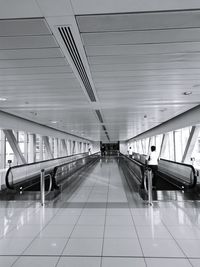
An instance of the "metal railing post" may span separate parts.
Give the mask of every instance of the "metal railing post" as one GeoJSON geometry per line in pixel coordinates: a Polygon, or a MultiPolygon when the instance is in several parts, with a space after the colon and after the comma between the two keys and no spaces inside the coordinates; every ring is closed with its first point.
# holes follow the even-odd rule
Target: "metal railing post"
{"type": "Polygon", "coordinates": [[[152,170],[150,170],[152,169],[148,170],[147,174],[148,180],[148,203],[149,205],[153,205],[152,198],[152,170]]]}
{"type": "Polygon", "coordinates": [[[41,199],[41,205],[44,206],[45,202],[45,170],[43,169],[41,170],[40,179],[40,185],[41,199]]]}

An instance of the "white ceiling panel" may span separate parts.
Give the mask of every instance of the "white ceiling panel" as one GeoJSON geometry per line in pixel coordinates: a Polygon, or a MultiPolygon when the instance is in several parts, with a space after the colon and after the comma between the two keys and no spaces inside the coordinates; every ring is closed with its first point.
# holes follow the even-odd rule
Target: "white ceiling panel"
{"type": "Polygon", "coordinates": [[[180,29],[160,30],[138,31],[113,32],[109,32],[87,33],[83,33],[82,38],[85,45],[114,45],[119,44],[117,45],[138,44],[143,44],[164,43],[187,42],[200,42],[200,28],[190,28],[188,29],[180,29]]]}
{"type": "Polygon", "coordinates": [[[67,78],[68,79],[72,79],[74,78],[74,74],[72,73],[54,73],[53,75],[48,73],[46,74],[40,74],[34,75],[36,74],[28,75],[13,75],[3,76],[5,75],[0,76],[0,81],[16,81],[37,80],[50,80],[67,78]]]}
{"type": "Polygon", "coordinates": [[[178,10],[199,9],[200,5],[199,0],[171,0],[166,1],[154,0],[148,1],[150,0],[125,0],[121,1],[111,0],[100,0],[102,1],[96,0],[73,0],[71,1],[75,14],[79,15],[84,14],[88,15],[89,14],[94,14],[119,13],[142,12],[149,11],[147,12],[153,11],[157,11],[162,10],[166,11],[173,10],[178,10]]]}
{"type": "Polygon", "coordinates": [[[78,16],[77,19],[85,49],[88,59],[92,76],[96,89],[101,108],[107,130],[111,139],[118,138],[126,139],[161,123],[200,103],[200,47],[199,36],[200,30],[199,11],[195,12],[177,12],[155,13],[125,14],[78,16]],[[148,118],[148,122],[143,119],[145,114],[151,114],[148,118]],[[183,94],[187,91],[192,91],[192,95],[187,96],[183,94]]]}
{"type": "Polygon", "coordinates": [[[1,19],[26,18],[42,17],[42,14],[40,9],[35,0],[14,0],[16,1],[10,0],[0,0],[0,17],[1,19]]]}
{"type": "Polygon", "coordinates": [[[76,87],[80,87],[80,86],[79,82],[75,79],[74,78],[72,79],[63,78],[63,79],[56,80],[52,79],[44,80],[46,79],[37,80],[39,79],[25,80],[17,80],[19,81],[13,80],[14,81],[8,80],[4,81],[0,81],[0,87],[13,86],[45,86],[49,87],[53,86],[57,87],[64,86],[68,87],[69,86],[76,87]]]}
{"type": "Polygon", "coordinates": [[[45,48],[43,49],[28,49],[10,50],[0,50],[0,59],[8,59],[6,60],[13,59],[28,59],[32,58],[34,59],[39,58],[37,59],[44,58],[56,58],[63,57],[63,55],[60,49],[58,48],[45,48]]]}
{"type": "Polygon", "coordinates": [[[1,69],[16,68],[25,68],[38,67],[42,67],[61,66],[67,66],[68,64],[65,58],[48,58],[44,59],[43,58],[39,59],[26,59],[8,60],[0,60],[0,67],[1,69]]]}
{"type": "Polygon", "coordinates": [[[45,35],[43,36],[26,36],[8,37],[0,37],[0,50],[3,49],[5,50],[10,49],[17,49],[38,48],[44,48],[48,47],[49,48],[54,47],[58,47],[58,45],[56,42],[56,41],[52,35],[45,35]]]}
{"type": "Polygon", "coordinates": [[[4,20],[0,20],[0,36],[16,36],[35,35],[47,35],[51,34],[50,28],[48,26],[45,20],[40,18],[36,18],[34,19],[16,19],[4,20]]]}
{"type": "Polygon", "coordinates": [[[164,70],[160,70],[154,69],[156,70],[139,70],[115,71],[111,71],[103,72],[105,71],[97,72],[92,72],[94,78],[113,77],[134,77],[144,76],[142,77],[148,76],[146,77],[160,76],[165,77],[170,76],[170,78],[177,77],[178,75],[180,79],[182,75],[184,79],[186,75],[189,78],[195,78],[195,76],[200,74],[200,70],[198,69],[175,69],[169,70],[171,69],[164,70]]]}
{"type": "Polygon", "coordinates": [[[139,54],[143,55],[154,54],[161,54],[182,53],[195,53],[195,52],[199,53],[200,51],[200,42],[187,42],[185,43],[179,43],[181,44],[176,43],[164,44],[166,43],[160,44],[156,44],[134,45],[122,45],[100,46],[87,46],[86,48],[86,52],[88,56],[115,55],[137,55],[139,54]]]}
{"type": "Polygon", "coordinates": [[[77,22],[81,33],[96,32],[103,32],[107,31],[111,32],[116,31],[126,31],[130,30],[133,31],[143,30],[166,29],[170,29],[195,28],[200,27],[200,22],[199,18],[200,14],[200,11],[182,11],[178,12],[166,12],[154,13],[152,16],[152,13],[119,14],[107,15],[93,15],[77,16],[77,22]]]}
{"type": "MultiPolygon", "coordinates": [[[[56,10],[58,17],[47,18],[52,31],[51,31],[44,19],[25,19],[0,21],[0,96],[8,100],[0,103],[0,109],[50,126],[52,120],[59,121],[53,127],[82,136],[96,140],[106,140],[105,134],[94,110],[100,110],[107,130],[111,140],[128,139],[141,132],[149,129],[200,103],[200,11],[165,12],[149,13],[79,16],[59,17],[62,12],[61,6],[66,6],[64,0],[59,0],[60,5],[56,10]],[[68,56],[60,39],[56,25],[70,25],[74,40],[86,66],[88,61],[90,69],[86,68],[97,96],[97,102],[91,103],[82,88],[77,73],[68,56]],[[192,95],[186,96],[182,93],[186,91],[192,91],[192,95]],[[144,114],[148,114],[148,120],[144,120],[144,114]],[[80,31],[77,29],[76,20],[80,31]],[[66,61],[67,57],[70,64],[66,61]]],[[[52,0],[49,7],[47,0],[38,0],[42,12],[51,16],[54,14],[52,8],[55,4],[52,0]]],[[[62,14],[67,14],[65,9],[62,14]]],[[[70,5],[70,0],[66,3],[70,5]]]]}
{"type": "Polygon", "coordinates": [[[180,62],[191,62],[200,61],[200,53],[188,53],[190,54],[184,53],[176,53],[172,54],[164,54],[144,55],[121,55],[101,56],[94,56],[88,57],[88,58],[90,65],[98,65],[98,64],[103,65],[107,65],[113,64],[111,65],[118,64],[136,64],[157,63],[161,63],[165,64],[167,62],[175,62],[173,63],[180,62]]]}
{"type": "MultiPolygon", "coordinates": [[[[22,75],[43,74],[55,74],[60,73],[58,74],[65,73],[72,73],[72,71],[70,67],[68,66],[53,66],[51,67],[37,67],[21,68],[17,68],[13,69],[9,68],[6,69],[0,68],[0,75],[7,76],[18,75],[22,75]]],[[[66,77],[68,77],[67,75],[66,77]]]]}
{"type": "Polygon", "coordinates": [[[102,64],[94,65],[90,65],[93,72],[98,72],[113,71],[111,72],[122,70],[120,71],[141,70],[170,70],[174,69],[177,70],[184,69],[186,70],[191,69],[195,71],[195,69],[200,69],[200,62],[177,62],[175,63],[171,62],[155,63],[137,64],[132,63],[134,64],[108,64],[104,65],[102,64]]]}

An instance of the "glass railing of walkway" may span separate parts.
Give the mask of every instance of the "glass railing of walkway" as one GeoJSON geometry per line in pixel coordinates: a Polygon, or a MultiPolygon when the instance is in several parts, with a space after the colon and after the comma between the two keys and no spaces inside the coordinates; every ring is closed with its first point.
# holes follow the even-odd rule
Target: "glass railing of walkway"
{"type": "Polygon", "coordinates": [[[5,184],[7,188],[11,189],[15,189],[19,187],[24,181],[28,181],[32,180],[37,179],[40,177],[40,173],[42,169],[45,169],[45,174],[51,173],[51,175],[54,171],[54,168],[58,166],[64,165],[71,162],[74,162],[79,159],[88,157],[92,157],[93,154],[89,156],[88,153],[80,153],[82,154],[77,154],[59,158],[48,160],[38,162],[27,164],[10,167],[7,171],[5,178],[5,184]]]}
{"type": "MultiPolygon", "coordinates": [[[[163,177],[172,181],[181,188],[192,188],[196,186],[197,180],[196,172],[193,166],[189,164],[182,163],[168,160],[160,158],[158,165],[158,174],[162,177],[163,177]]],[[[134,172],[136,173],[137,177],[141,177],[141,173],[137,163],[142,164],[144,169],[146,162],[146,155],[141,154],[137,153],[133,153],[133,158],[130,159],[129,164],[130,166],[130,163],[132,167],[134,172]]]]}

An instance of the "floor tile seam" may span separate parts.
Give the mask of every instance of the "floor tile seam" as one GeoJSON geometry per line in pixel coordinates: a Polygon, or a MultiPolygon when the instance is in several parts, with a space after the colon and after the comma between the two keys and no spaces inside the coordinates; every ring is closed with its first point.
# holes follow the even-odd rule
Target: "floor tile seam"
{"type": "MultiPolygon", "coordinates": [[[[44,257],[53,258],[59,258],[57,257],[64,258],[80,257],[83,258],[101,258],[101,256],[93,255],[65,255],[57,256],[59,255],[39,254],[35,254],[33,255],[21,255],[19,256],[21,257],[27,258],[30,257],[40,258],[44,257]]],[[[180,259],[189,260],[185,257],[171,257],[163,256],[165,257],[153,256],[144,256],[146,257],[140,256],[129,256],[123,255],[119,256],[115,255],[114,256],[110,255],[106,255],[102,257],[105,258],[125,258],[132,259],[136,258],[141,259],[173,259],[178,260],[180,259]]],[[[7,255],[8,254],[4,255],[0,255],[0,257],[8,258],[9,257],[16,257],[20,255],[18,255],[14,254],[7,255]]],[[[195,260],[200,260],[200,258],[196,257],[191,257],[188,259],[195,260]]]]}
{"type": "MultiPolygon", "coordinates": [[[[57,214],[60,209],[60,207],[48,222],[39,232],[28,245],[22,252],[20,255],[19,254],[16,260],[15,260],[11,266],[12,267],[20,258],[26,250],[30,247],[40,234],[50,223],[57,214]]],[[[45,206],[43,206],[42,209],[45,209],[45,206]]],[[[41,210],[41,207],[37,208],[40,210],[41,210]]]]}
{"type": "MultiPolygon", "coordinates": [[[[71,237],[74,231],[74,229],[75,229],[82,214],[87,204],[87,201],[86,201],[83,208],[82,209],[75,224],[74,225],[74,226],[67,241],[60,254],[57,262],[55,266],[56,267],[57,267],[60,261],[61,257],[62,256],[65,249],[66,249],[67,245],[68,244],[71,237]]],[[[93,186],[90,191],[91,193],[93,189],[93,186]]],[[[89,195],[90,195],[89,193],[87,200],[89,199],[89,195]]]]}
{"type": "Polygon", "coordinates": [[[183,254],[183,256],[184,254],[191,266],[193,266],[189,259],[189,258],[186,254],[182,248],[179,244],[178,242],[174,237],[168,228],[168,226],[164,223],[162,217],[161,220],[163,224],[166,228],[169,233],[172,237],[174,241],[183,254]]]}
{"type": "Polygon", "coordinates": [[[108,179],[107,194],[106,204],[105,217],[104,225],[103,236],[102,247],[101,252],[101,256],[100,267],[102,267],[103,261],[103,251],[104,247],[105,235],[106,228],[107,212],[108,204],[108,200],[110,185],[110,175],[111,173],[110,166],[109,164],[108,179]]]}

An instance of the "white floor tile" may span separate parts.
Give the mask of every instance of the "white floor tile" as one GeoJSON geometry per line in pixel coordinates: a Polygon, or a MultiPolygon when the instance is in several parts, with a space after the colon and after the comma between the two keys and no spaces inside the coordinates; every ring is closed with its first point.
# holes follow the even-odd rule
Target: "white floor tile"
{"type": "Polygon", "coordinates": [[[89,215],[82,215],[79,219],[77,225],[96,225],[96,226],[98,225],[103,226],[105,223],[105,214],[104,216],[96,215],[95,216],[89,215]]]}
{"type": "Polygon", "coordinates": [[[82,213],[83,209],[75,208],[77,209],[69,208],[62,208],[58,211],[57,216],[67,216],[80,215],[82,213]]]}
{"type": "Polygon", "coordinates": [[[135,215],[137,216],[133,216],[133,218],[135,225],[142,226],[148,226],[155,225],[155,226],[159,225],[163,225],[163,224],[160,217],[158,216],[149,216],[135,215]]]}
{"type": "Polygon", "coordinates": [[[11,267],[13,263],[14,263],[17,258],[18,257],[8,256],[0,256],[0,266],[3,267],[11,267]]]}
{"type": "Polygon", "coordinates": [[[38,267],[55,267],[57,262],[59,258],[57,257],[37,257],[25,256],[21,256],[13,266],[14,267],[33,267],[37,266],[38,267]]]}
{"type": "Polygon", "coordinates": [[[175,242],[174,240],[164,239],[140,239],[140,240],[142,247],[143,252],[146,258],[147,257],[185,257],[181,250],[175,242]]]}
{"type": "Polygon", "coordinates": [[[118,258],[103,258],[102,263],[102,267],[135,267],[146,267],[145,263],[143,259],[129,258],[122,258],[116,257],[118,258]]]}
{"type": "Polygon", "coordinates": [[[129,208],[123,208],[125,209],[119,208],[112,208],[114,209],[108,208],[107,210],[107,214],[106,212],[107,216],[121,215],[119,216],[123,215],[124,216],[129,216],[131,215],[130,210],[129,208]]]}
{"type": "Polygon", "coordinates": [[[65,238],[70,237],[70,233],[71,234],[74,227],[73,225],[56,225],[52,224],[54,225],[49,225],[42,230],[39,235],[38,237],[51,238],[65,238]]]}
{"type": "Polygon", "coordinates": [[[137,239],[104,239],[103,256],[142,256],[142,252],[138,241],[137,239]]]}
{"type": "Polygon", "coordinates": [[[63,249],[67,241],[66,239],[50,238],[45,239],[43,238],[37,239],[35,239],[28,249],[27,248],[23,254],[24,255],[61,255],[63,249]]]}
{"type": "Polygon", "coordinates": [[[24,226],[20,226],[19,229],[14,229],[10,232],[7,235],[8,238],[15,238],[34,237],[38,235],[41,230],[42,230],[44,226],[36,225],[22,225],[24,226]]]}
{"type": "Polygon", "coordinates": [[[139,226],[137,225],[136,227],[139,238],[153,238],[170,239],[174,239],[165,227],[161,225],[155,226],[156,225],[148,226],[139,226]]]}
{"type": "Polygon", "coordinates": [[[199,229],[195,226],[184,226],[178,225],[180,226],[168,226],[168,228],[171,233],[175,239],[200,239],[200,229],[199,229]]]}
{"type": "Polygon", "coordinates": [[[189,260],[191,263],[193,267],[199,267],[200,265],[200,259],[189,259],[189,260]]]}
{"type": "Polygon", "coordinates": [[[154,259],[146,258],[147,267],[162,267],[160,266],[165,267],[191,267],[191,265],[187,259],[173,259],[159,258],[155,259],[154,257],[154,259]]]}
{"type": "Polygon", "coordinates": [[[107,225],[105,229],[105,233],[104,238],[110,238],[108,239],[117,238],[137,238],[137,233],[136,235],[135,227],[133,226],[109,226],[107,225]]]}
{"type": "Polygon", "coordinates": [[[61,257],[61,258],[57,266],[58,267],[91,267],[100,267],[101,262],[101,258],[93,257],[76,257],[78,258],[72,257],[61,257]]]}
{"type": "Polygon", "coordinates": [[[102,208],[96,209],[92,209],[94,208],[88,209],[90,208],[85,208],[82,213],[83,216],[87,215],[86,216],[90,215],[94,216],[96,215],[105,216],[106,211],[107,210],[102,208]]]}
{"type": "Polygon", "coordinates": [[[31,242],[34,239],[30,238],[18,238],[17,240],[10,238],[0,239],[0,255],[20,255],[27,247],[31,242]]]}
{"type": "Polygon", "coordinates": [[[106,216],[106,225],[115,226],[123,225],[125,226],[129,226],[127,225],[131,226],[132,225],[133,227],[133,221],[131,216],[122,216],[124,215],[120,216],[117,215],[113,216],[106,216]]]}
{"type": "Polygon", "coordinates": [[[59,224],[68,225],[72,225],[76,224],[79,218],[79,215],[64,215],[66,216],[58,215],[60,216],[55,216],[57,217],[53,218],[49,224],[50,225],[54,224],[58,225],[59,224]]]}
{"type": "Polygon", "coordinates": [[[177,241],[179,245],[187,256],[188,257],[195,257],[199,258],[200,256],[200,240],[191,239],[193,240],[191,240],[187,239],[189,240],[184,240],[178,239],[177,241]]]}
{"type": "Polygon", "coordinates": [[[89,225],[91,226],[85,225],[77,225],[74,230],[71,236],[71,238],[103,238],[104,228],[104,226],[97,226],[89,225]]]}
{"type": "Polygon", "coordinates": [[[103,240],[101,239],[70,239],[63,253],[63,255],[70,255],[87,256],[101,256],[102,246],[103,240]]]}

